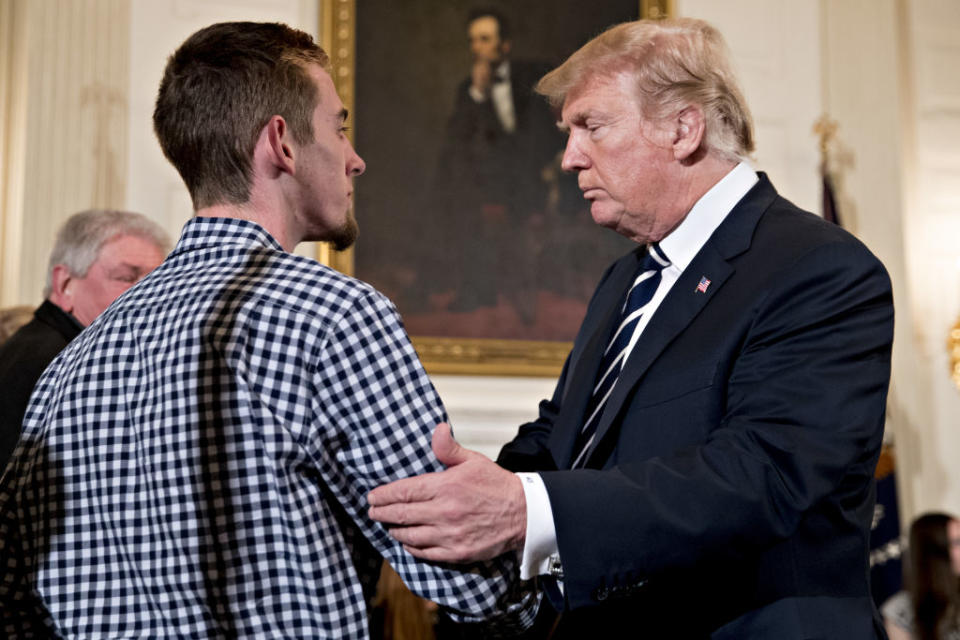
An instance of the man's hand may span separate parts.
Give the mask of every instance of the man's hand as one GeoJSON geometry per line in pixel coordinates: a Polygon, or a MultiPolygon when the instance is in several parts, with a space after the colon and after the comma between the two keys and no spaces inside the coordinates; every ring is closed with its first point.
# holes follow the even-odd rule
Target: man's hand
{"type": "Polygon", "coordinates": [[[483,59],[479,59],[474,62],[471,71],[472,88],[480,94],[486,96],[488,95],[492,85],[492,71],[490,62],[483,59]]]}
{"type": "Polygon", "coordinates": [[[448,424],[440,423],[434,432],[432,446],[437,458],[449,468],[445,471],[400,480],[374,489],[368,496],[370,517],[389,525],[389,532],[414,556],[436,562],[464,563],[491,559],[509,550],[523,548],[526,527],[526,506],[521,480],[480,453],[463,448],[453,438],[448,424]]]}

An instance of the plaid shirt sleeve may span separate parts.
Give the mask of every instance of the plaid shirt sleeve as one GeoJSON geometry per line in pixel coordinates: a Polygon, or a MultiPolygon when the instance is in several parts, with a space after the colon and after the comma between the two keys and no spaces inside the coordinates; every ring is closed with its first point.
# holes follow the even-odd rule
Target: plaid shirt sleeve
{"type": "Polygon", "coordinates": [[[515,555],[506,554],[492,561],[457,567],[423,562],[406,553],[381,524],[367,517],[366,493],[379,485],[405,477],[443,470],[443,466],[431,452],[431,435],[437,423],[447,419],[440,399],[422,367],[391,302],[371,289],[363,289],[363,296],[347,308],[339,324],[330,331],[327,344],[319,345],[313,411],[319,428],[314,449],[324,481],[368,541],[388,561],[414,593],[440,604],[455,621],[466,623],[483,621],[507,634],[531,625],[539,600],[530,583],[520,583],[515,555]]]}

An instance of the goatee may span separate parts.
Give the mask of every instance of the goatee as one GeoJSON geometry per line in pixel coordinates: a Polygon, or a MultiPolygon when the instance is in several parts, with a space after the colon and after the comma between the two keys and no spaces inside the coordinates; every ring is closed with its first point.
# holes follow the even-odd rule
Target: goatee
{"type": "Polygon", "coordinates": [[[336,229],[332,230],[325,240],[331,243],[336,251],[342,251],[352,246],[355,242],[359,233],[359,228],[356,220],[351,213],[347,218],[343,225],[336,229]]]}

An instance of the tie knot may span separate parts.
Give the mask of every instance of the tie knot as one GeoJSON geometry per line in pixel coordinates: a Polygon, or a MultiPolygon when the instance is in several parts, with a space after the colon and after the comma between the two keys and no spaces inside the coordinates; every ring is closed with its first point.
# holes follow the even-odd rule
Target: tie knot
{"type": "Polygon", "coordinates": [[[653,271],[659,271],[667,267],[671,264],[669,259],[658,244],[652,244],[648,246],[648,251],[642,262],[640,272],[653,271]]]}

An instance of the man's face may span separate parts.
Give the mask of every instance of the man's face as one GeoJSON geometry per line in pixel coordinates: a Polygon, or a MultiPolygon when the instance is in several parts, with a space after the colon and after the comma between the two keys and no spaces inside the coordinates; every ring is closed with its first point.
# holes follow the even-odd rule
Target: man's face
{"type": "Polygon", "coordinates": [[[488,62],[491,66],[499,64],[503,59],[508,49],[508,45],[501,41],[499,33],[499,24],[493,16],[482,16],[471,22],[468,27],[468,35],[471,53],[475,62],[481,61],[488,62]]]}
{"type": "Polygon", "coordinates": [[[351,200],[353,192],[353,178],[365,172],[365,164],[355,151],[346,134],[345,122],[347,114],[328,73],[317,65],[311,65],[309,72],[317,86],[319,99],[313,115],[314,142],[300,148],[297,173],[304,190],[301,222],[305,231],[303,239],[329,241],[338,249],[344,249],[352,245],[357,235],[357,225],[351,211],[351,200]]]}
{"type": "Polygon", "coordinates": [[[63,294],[55,302],[74,316],[84,327],[88,326],[118,297],[160,264],[165,257],[161,249],[150,241],[138,236],[118,235],[103,244],[97,257],[83,277],[70,276],[64,287],[63,294]]]}
{"type": "Polygon", "coordinates": [[[591,203],[591,214],[594,221],[640,243],[659,241],[677,226],[687,213],[675,203],[684,201],[676,175],[677,163],[674,158],[671,134],[642,118],[629,73],[622,73],[611,76],[593,76],[569,93],[562,107],[560,125],[569,135],[562,163],[564,171],[578,171],[578,182],[585,199],[591,203]]]}

